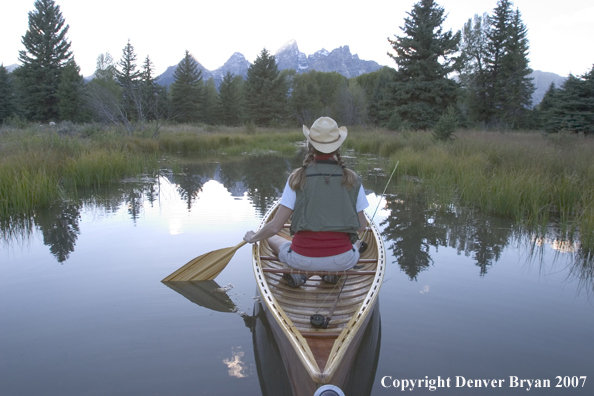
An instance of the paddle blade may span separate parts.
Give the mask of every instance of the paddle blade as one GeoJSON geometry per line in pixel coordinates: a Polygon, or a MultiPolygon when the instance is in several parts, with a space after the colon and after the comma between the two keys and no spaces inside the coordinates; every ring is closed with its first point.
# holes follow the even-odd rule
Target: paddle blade
{"type": "Polygon", "coordinates": [[[236,312],[237,308],[224,289],[219,286],[213,279],[208,281],[171,282],[163,282],[165,285],[174,290],[192,302],[208,309],[221,312],[236,312]]]}
{"type": "Polygon", "coordinates": [[[233,256],[236,250],[247,243],[244,241],[233,247],[220,249],[204,254],[193,259],[177,270],[162,280],[162,282],[183,281],[189,281],[212,280],[225,268],[233,256]]]}

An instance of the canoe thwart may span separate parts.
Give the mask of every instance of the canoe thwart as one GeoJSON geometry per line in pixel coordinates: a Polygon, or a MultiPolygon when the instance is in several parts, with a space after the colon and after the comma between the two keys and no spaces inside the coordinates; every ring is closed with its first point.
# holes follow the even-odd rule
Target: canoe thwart
{"type": "MultiPolygon", "coordinates": [[[[279,261],[278,257],[274,256],[260,256],[261,261],[262,260],[273,261],[279,261]]],[[[377,259],[361,259],[356,263],[376,263],[377,261],[377,259]]]]}
{"type": "Polygon", "coordinates": [[[337,271],[309,271],[299,270],[288,268],[284,269],[264,268],[261,270],[268,273],[291,274],[317,275],[321,276],[328,275],[367,275],[371,276],[376,275],[376,271],[359,271],[355,270],[337,271]]]}

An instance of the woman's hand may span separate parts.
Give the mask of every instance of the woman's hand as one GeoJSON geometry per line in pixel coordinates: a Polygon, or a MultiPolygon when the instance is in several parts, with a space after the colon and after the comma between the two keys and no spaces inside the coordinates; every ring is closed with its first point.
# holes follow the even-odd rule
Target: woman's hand
{"type": "Polygon", "coordinates": [[[252,231],[248,231],[245,235],[243,239],[245,241],[249,243],[253,243],[258,242],[254,240],[255,233],[252,231]]]}

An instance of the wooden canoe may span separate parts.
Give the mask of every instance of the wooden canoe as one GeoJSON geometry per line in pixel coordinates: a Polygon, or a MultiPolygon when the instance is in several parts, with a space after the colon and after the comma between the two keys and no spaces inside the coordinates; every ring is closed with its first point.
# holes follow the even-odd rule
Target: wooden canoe
{"type": "MultiPolygon", "coordinates": [[[[290,376],[294,377],[292,382],[305,385],[308,380],[314,384],[313,389],[321,384],[333,384],[339,386],[345,382],[344,373],[349,372],[348,367],[354,358],[361,339],[378,300],[378,295],[384,278],[386,257],[384,245],[378,228],[368,219],[370,230],[366,233],[364,241],[369,245],[355,269],[345,272],[334,273],[342,275],[339,282],[335,285],[324,282],[320,277],[323,273],[307,273],[307,275],[316,274],[310,277],[305,285],[298,288],[290,288],[282,277],[284,272],[300,273],[275,259],[267,242],[263,241],[253,246],[253,268],[261,301],[275,334],[276,340],[284,356],[284,361],[290,376]],[[327,329],[313,327],[310,322],[311,315],[317,313],[326,316],[336,300],[341,289],[340,297],[327,329]]],[[[259,228],[272,219],[278,207],[278,203],[265,214],[259,228]]],[[[285,227],[278,235],[290,240],[289,228],[285,227]]]]}

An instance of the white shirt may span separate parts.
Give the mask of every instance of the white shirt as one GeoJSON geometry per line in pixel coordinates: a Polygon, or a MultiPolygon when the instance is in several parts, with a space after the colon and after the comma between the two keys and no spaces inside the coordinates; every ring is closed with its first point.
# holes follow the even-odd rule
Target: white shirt
{"type": "MultiPolygon", "coordinates": [[[[294,210],[296,199],[296,191],[291,189],[287,180],[281,199],[280,204],[292,210],[294,210]]],[[[358,194],[356,204],[356,211],[358,212],[362,211],[367,208],[369,204],[364,191],[363,185],[361,184],[358,194]]]]}

